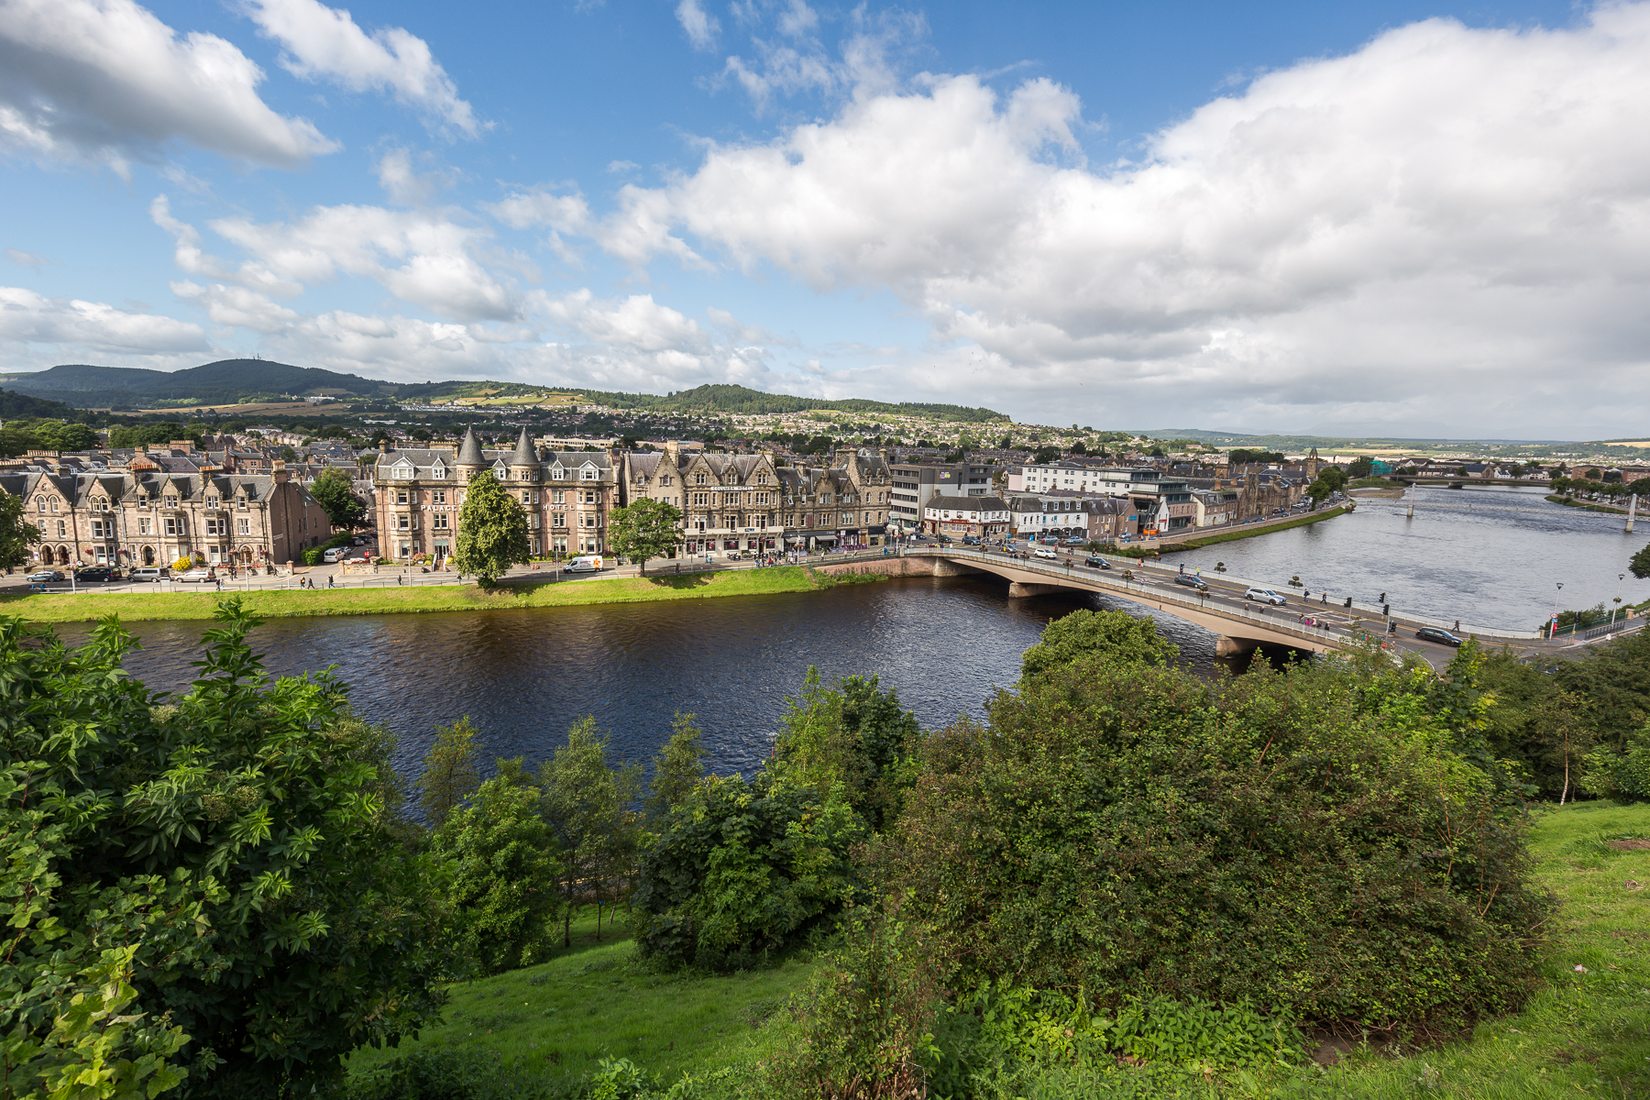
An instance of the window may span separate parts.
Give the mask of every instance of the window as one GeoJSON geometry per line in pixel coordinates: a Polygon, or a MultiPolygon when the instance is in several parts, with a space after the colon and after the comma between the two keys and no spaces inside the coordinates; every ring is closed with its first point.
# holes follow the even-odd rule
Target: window
{"type": "Polygon", "coordinates": [[[436,513],[433,517],[433,528],[437,530],[449,530],[449,515],[445,513],[436,513]]]}
{"type": "Polygon", "coordinates": [[[152,534],[152,518],[147,516],[141,516],[139,519],[139,533],[144,536],[148,536],[152,534]]]}
{"type": "Polygon", "coordinates": [[[694,482],[695,485],[705,485],[707,480],[706,475],[701,473],[695,475],[694,482]]]}
{"type": "Polygon", "coordinates": [[[447,501],[447,495],[445,490],[434,490],[432,493],[432,500],[435,505],[445,505],[447,501]]]}
{"type": "Polygon", "coordinates": [[[174,517],[169,516],[164,518],[164,532],[167,537],[176,537],[178,533],[178,520],[174,517]]]}
{"type": "Polygon", "coordinates": [[[708,493],[698,492],[692,494],[692,505],[698,507],[707,507],[709,497],[708,493]]]}
{"type": "Polygon", "coordinates": [[[42,497],[43,498],[37,498],[37,512],[44,514],[47,510],[47,503],[46,498],[42,497]]]}
{"type": "Polygon", "coordinates": [[[582,503],[591,504],[595,504],[599,503],[599,496],[597,491],[593,490],[582,491],[580,495],[580,499],[582,503]]]}
{"type": "Polygon", "coordinates": [[[237,532],[241,535],[250,535],[250,517],[239,517],[237,520],[237,532]]]}
{"type": "Polygon", "coordinates": [[[57,520],[57,538],[66,538],[66,522],[63,520],[57,520]]]}
{"type": "Polygon", "coordinates": [[[595,528],[597,525],[597,516],[590,514],[581,514],[581,527],[588,528],[595,528]]]}
{"type": "Polygon", "coordinates": [[[247,509],[248,505],[247,499],[243,496],[238,496],[236,502],[236,508],[243,511],[247,509]]]}
{"type": "Polygon", "coordinates": [[[410,499],[408,491],[403,489],[396,492],[395,503],[399,505],[407,505],[410,499]]]}
{"type": "Polygon", "coordinates": [[[57,513],[59,510],[59,501],[55,498],[50,499],[50,509],[52,513],[57,513]]]}
{"type": "Polygon", "coordinates": [[[564,490],[556,489],[551,491],[551,503],[555,505],[559,505],[563,503],[564,499],[564,490]]]}
{"type": "Polygon", "coordinates": [[[599,473],[594,467],[585,467],[581,473],[582,479],[586,481],[595,481],[599,479],[599,473]]]}
{"type": "Polygon", "coordinates": [[[659,480],[660,486],[669,486],[673,484],[673,478],[667,474],[662,476],[659,480]]]}
{"type": "Polygon", "coordinates": [[[566,524],[565,512],[556,511],[552,515],[552,526],[558,528],[564,528],[566,524]]]}
{"type": "Polygon", "coordinates": [[[205,520],[205,534],[209,536],[222,536],[225,532],[225,525],[223,519],[210,517],[205,520]]]}
{"type": "Polygon", "coordinates": [[[169,508],[177,508],[177,498],[174,496],[168,496],[164,498],[164,507],[169,508]]]}
{"type": "Polygon", "coordinates": [[[405,531],[410,529],[410,516],[403,514],[397,517],[397,529],[405,531]]]}

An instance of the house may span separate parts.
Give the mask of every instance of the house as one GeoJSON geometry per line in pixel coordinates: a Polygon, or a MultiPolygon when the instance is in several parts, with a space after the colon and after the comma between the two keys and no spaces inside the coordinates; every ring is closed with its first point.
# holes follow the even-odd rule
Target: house
{"type": "Polygon", "coordinates": [[[968,497],[956,496],[933,496],[923,510],[922,527],[927,533],[959,538],[970,537],[983,539],[1004,538],[1009,532],[1012,514],[1008,504],[999,496],[968,497]]]}

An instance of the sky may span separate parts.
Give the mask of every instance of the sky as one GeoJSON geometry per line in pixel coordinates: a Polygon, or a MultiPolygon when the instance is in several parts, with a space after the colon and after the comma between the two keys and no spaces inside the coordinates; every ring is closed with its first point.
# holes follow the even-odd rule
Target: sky
{"type": "Polygon", "coordinates": [[[1561,439],[1646,438],[1650,408],[1650,2],[1166,2],[831,4],[809,0],[547,0],[485,3],[288,0],[0,0],[0,371],[78,362],[173,369],[244,354],[398,380],[489,378],[555,386],[663,392],[722,381],[778,392],[985,405],[1033,422],[1102,428],[1561,439]]]}

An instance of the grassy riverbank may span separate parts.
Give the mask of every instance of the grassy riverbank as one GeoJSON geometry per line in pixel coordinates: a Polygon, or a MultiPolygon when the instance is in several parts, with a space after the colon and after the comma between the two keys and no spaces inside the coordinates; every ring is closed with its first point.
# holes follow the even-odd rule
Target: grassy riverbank
{"type": "Polygon", "coordinates": [[[824,575],[807,568],[789,566],[685,575],[609,578],[552,582],[513,582],[490,593],[470,584],[301,590],[268,589],[219,594],[202,585],[203,591],[22,594],[0,598],[0,614],[12,614],[40,622],[93,621],[112,614],[125,621],[210,619],[220,598],[237,594],[250,611],[267,618],[492,610],[712,598],[801,592],[882,579],[858,575],[824,575]]]}
{"type": "MultiPolygon", "coordinates": [[[[1051,1097],[1131,1096],[1400,1098],[1424,1095],[1472,1098],[1539,1098],[1650,1095],[1650,891],[1650,807],[1590,803],[1539,809],[1530,844],[1538,877],[1561,901],[1541,970],[1545,985],[1518,1014],[1484,1023],[1467,1037],[1400,1058],[1373,1048],[1355,1049],[1339,1063],[1208,1077],[1143,1071],[1085,1079],[1058,1065],[1044,1071],[1020,1094],[1051,1097]]],[[[407,1052],[443,1063],[446,1073],[488,1075],[487,1086],[452,1095],[524,1098],[580,1097],[580,1085],[603,1056],[626,1057],[662,1081],[768,1059],[796,1038],[783,1005],[813,971],[813,962],[795,958],[778,967],[728,976],[659,975],[639,966],[629,940],[595,945],[587,922],[574,950],[539,966],[456,986],[445,1020],[399,1051],[360,1051],[350,1063],[356,1087],[407,1052]]]]}
{"type": "Polygon", "coordinates": [[[1191,538],[1181,542],[1163,545],[1161,549],[1166,553],[1178,551],[1199,549],[1217,544],[1257,537],[1293,528],[1306,526],[1328,520],[1349,511],[1346,506],[1336,506],[1331,508],[1271,524],[1255,524],[1244,528],[1191,538]]]}
{"type": "Polygon", "coordinates": [[[1596,512],[1620,515],[1627,515],[1628,508],[1581,501],[1570,497],[1556,494],[1549,494],[1545,498],[1548,502],[1574,508],[1596,512]]]}

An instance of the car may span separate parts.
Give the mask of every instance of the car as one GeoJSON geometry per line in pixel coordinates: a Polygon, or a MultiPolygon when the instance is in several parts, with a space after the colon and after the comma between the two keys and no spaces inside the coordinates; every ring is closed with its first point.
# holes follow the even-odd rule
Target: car
{"type": "Polygon", "coordinates": [[[982,542],[978,536],[969,535],[962,538],[962,544],[968,546],[977,546],[982,542]]]}
{"type": "Polygon", "coordinates": [[[185,583],[206,583],[216,579],[209,568],[200,567],[190,569],[176,576],[175,580],[185,583]]]}
{"type": "Polygon", "coordinates": [[[334,564],[348,556],[348,550],[343,547],[332,547],[327,549],[323,552],[322,559],[323,563],[328,564],[334,564]]]}
{"type": "Polygon", "coordinates": [[[140,567],[129,570],[128,579],[134,582],[156,582],[168,578],[169,572],[165,567],[140,567]]]}
{"type": "Polygon", "coordinates": [[[1112,565],[1104,558],[1099,555],[1090,555],[1085,561],[1086,566],[1103,570],[1108,570],[1112,569],[1112,565]]]}
{"type": "Polygon", "coordinates": [[[1264,588],[1249,587],[1244,594],[1244,599],[1257,601],[1276,606],[1284,606],[1287,602],[1286,598],[1272,590],[1264,588]]]}
{"type": "Polygon", "coordinates": [[[1448,630],[1438,627],[1424,626],[1416,629],[1415,636],[1420,639],[1451,647],[1460,647],[1464,640],[1448,630]]]}
{"type": "Polygon", "coordinates": [[[1080,537],[1070,537],[1064,540],[1064,545],[1070,547],[1079,547],[1085,545],[1088,540],[1080,537]]]}
{"type": "Polygon", "coordinates": [[[1033,555],[1038,558],[1045,559],[1052,559],[1057,560],[1058,556],[1054,549],[1044,546],[1040,546],[1033,550],[1033,555]]]}
{"type": "Polygon", "coordinates": [[[37,571],[28,575],[27,580],[32,583],[49,583],[62,581],[66,579],[65,575],[60,571],[52,569],[46,569],[37,571]]]}
{"type": "Polygon", "coordinates": [[[1209,591],[1209,586],[1198,575],[1186,573],[1188,574],[1177,574],[1174,579],[1176,583],[1190,587],[1202,592],[1209,591]]]}
{"type": "Polygon", "coordinates": [[[108,566],[94,565],[80,568],[75,571],[75,578],[77,582],[104,582],[119,579],[119,572],[108,566]]]}

